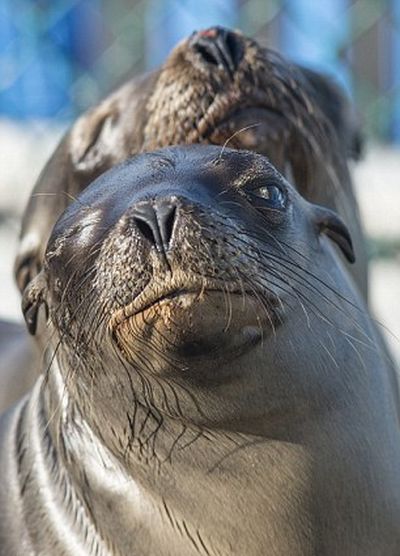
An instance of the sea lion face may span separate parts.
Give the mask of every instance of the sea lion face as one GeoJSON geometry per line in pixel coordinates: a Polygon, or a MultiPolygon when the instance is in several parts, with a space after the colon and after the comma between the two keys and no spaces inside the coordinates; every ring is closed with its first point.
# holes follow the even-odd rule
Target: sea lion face
{"type": "Polygon", "coordinates": [[[201,425],[255,417],[265,407],[265,396],[274,396],[267,361],[276,350],[282,326],[303,294],[298,286],[299,270],[310,264],[321,250],[319,235],[323,230],[333,237],[350,256],[351,244],[344,227],[330,211],[310,207],[264,157],[250,153],[203,146],[167,149],[139,156],[109,171],[97,180],[68,208],[55,227],[47,248],[44,269],[39,277],[44,285],[40,293],[32,286],[25,295],[24,306],[30,326],[34,330],[34,311],[38,299],[46,303],[55,332],[57,354],[72,398],[91,407],[84,414],[92,414],[93,404],[121,426],[134,400],[201,425]]]}
{"type": "Polygon", "coordinates": [[[357,128],[345,98],[335,84],[325,77],[290,63],[272,50],[263,48],[256,42],[236,31],[216,27],[195,33],[175,48],[162,67],[146,106],[147,118],[144,126],[141,150],[150,150],[167,145],[201,143],[223,144],[228,141],[230,147],[253,150],[269,157],[273,164],[284,173],[292,173],[297,188],[306,194],[312,194],[312,179],[316,166],[334,162],[326,153],[333,148],[348,154],[356,152],[357,128]]]}
{"type": "Polygon", "coordinates": [[[332,139],[327,116],[318,105],[312,86],[300,69],[282,58],[274,51],[262,48],[259,44],[240,33],[216,27],[195,33],[175,48],[162,67],[146,107],[148,115],[143,134],[142,150],[150,150],[167,145],[201,143],[223,144],[229,141],[229,146],[240,149],[250,149],[269,157],[277,168],[283,172],[292,171],[298,187],[304,192],[318,158],[325,159],[327,155],[318,149],[332,139]]]}
{"type": "Polygon", "coordinates": [[[337,87],[325,77],[294,65],[272,50],[263,48],[258,43],[239,32],[217,27],[194,33],[175,48],[158,71],[146,78],[140,86],[140,101],[128,100],[124,95],[112,97],[98,110],[83,117],[71,134],[71,156],[78,174],[85,174],[104,169],[130,155],[172,145],[207,143],[221,145],[228,143],[231,148],[249,149],[267,156],[280,171],[293,177],[297,189],[307,196],[313,193],[315,168],[321,165],[339,165],[332,150],[347,152],[356,133],[345,98],[337,87]]]}

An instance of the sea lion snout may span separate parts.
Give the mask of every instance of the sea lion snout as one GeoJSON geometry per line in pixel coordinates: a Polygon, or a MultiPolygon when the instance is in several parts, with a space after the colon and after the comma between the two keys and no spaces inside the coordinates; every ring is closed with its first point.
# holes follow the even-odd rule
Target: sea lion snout
{"type": "Polygon", "coordinates": [[[216,26],[199,32],[194,33],[190,41],[190,45],[193,50],[199,54],[206,63],[217,66],[227,72],[231,78],[238,67],[244,55],[245,47],[244,49],[243,38],[240,34],[228,29],[216,26]]]}

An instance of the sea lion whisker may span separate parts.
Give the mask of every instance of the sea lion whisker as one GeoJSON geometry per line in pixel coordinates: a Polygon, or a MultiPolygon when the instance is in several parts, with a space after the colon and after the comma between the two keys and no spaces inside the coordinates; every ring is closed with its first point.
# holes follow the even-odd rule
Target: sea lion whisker
{"type": "MultiPolygon", "coordinates": [[[[300,285],[304,286],[308,290],[311,292],[317,292],[325,302],[329,304],[334,308],[340,312],[354,324],[356,328],[360,328],[358,323],[356,319],[351,316],[344,308],[335,301],[331,299],[326,295],[318,288],[311,282],[294,269],[288,267],[280,261],[277,261],[281,268],[285,268],[285,270],[295,275],[290,278],[300,285]]],[[[360,329],[360,331],[365,337],[367,339],[372,342],[368,335],[360,329]]]]}
{"type": "MultiPolygon", "coordinates": [[[[268,273],[272,275],[276,280],[281,281],[285,284],[290,287],[291,292],[286,291],[285,293],[290,294],[296,298],[299,303],[302,299],[317,311],[315,312],[313,311],[316,316],[320,316],[322,318],[327,322],[332,325],[333,324],[320,310],[317,306],[298,289],[290,282],[290,278],[283,273],[279,273],[268,267],[268,273]],[[289,280],[285,280],[284,277],[289,278],[289,280]]],[[[310,322],[306,311],[305,314],[308,323],[310,322]]],[[[304,312],[305,309],[303,303],[300,304],[304,312]]],[[[283,289],[281,285],[279,285],[279,289],[283,289]]]]}
{"type": "Polygon", "coordinates": [[[60,195],[63,195],[69,199],[70,201],[77,202],[83,206],[86,207],[90,208],[90,206],[82,203],[81,202],[79,198],[74,196],[69,192],[64,190],[61,190],[57,192],[36,192],[32,193],[31,197],[33,198],[42,197],[52,197],[60,195]]]}
{"type": "Polygon", "coordinates": [[[219,466],[223,463],[229,458],[235,455],[242,450],[250,447],[263,444],[269,441],[267,438],[259,438],[255,437],[243,441],[241,444],[236,446],[230,450],[221,457],[213,464],[207,469],[206,474],[210,475],[216,471],[219,466]]]}
{"type": "MultiPolygon", "coordinates": [[[[160,330],[158,342],[159,345],[157,347],[157,342],[153,340],[150,342],[145,342],[140,339],[140,334],[139,332],[137,340],[142,343],[144,348],[151,348],[165,363],[173,365],[179,363],[178,359],[171,358],[170,354],[167,357],[161,344],[161,340],[164,340],[167,345],[173,347],[173,342],[164,334],[160,330]]],[[[146,320],[144,312],[140,313],[140,317],[145,325],[152,325],[146,320]]],[[[157,311],[157,308],[154,309],[157,311]]],[[[171,320],[172,323],[172,317],[171,320]]]]}
{"type": "MultiPolygon", "coordinates": [[[[62,343],[69,334],[69,332],[65,327],[64,329],[60,328],[61,333],[55,347],[52,351],[50,361],[44,371],[45,382],[48,378],[50,369],[55,359],[56,359],[57,353],[62,343]]],[[[85,299],[82,299],[81,301],[75,309],[70,318],[72,323],[74,318],[84,305],[85,299]]],[[[54,328],[48,342],[50,346],[55,336],[56,329],[54,328]]],[[[66,377],[66,384],[64,390],[66,392],[66,387],[69,381],[69,377],[66,377]]],[[[50,315],[50,318],[55,318],[56,314],[50,315]]],[[[56,313],[58,312],[59,307],[57,307],[56,313]]],[[[63,402],[61,398],[60,403],[63,402]]]]}
{"type": "MultiPolygon", "coordinates": [[[[138,413],[136,408],[142,408],[146,413],[145,418],[142,423],[138,432],[135,435],[135,421],[133,424],[133,428],[131,425],[130,435],[125,450],[129,450],[132,448],[134,440],[138,441],[140,445],[140,452],[142,452],[145,446],[150,444],[149,443],[153,437],[152,457],[158,460],[155,448],[156,437],[158,432],[162,426],[164,421],[162,414],[152,403],[144,405],[137,399],[135,389],[130,371],[127,367],[125,362],[122,362],[127,375],[135,401],[135,420],[138,413]],[[151,415],[156,424],[156,426],[147,438],[142,441],[140,439],[140,435],[144,432],[146,424],[151,415]]],[[[136,369],[137,373],[145,385],[146,381],[138,368],[136,369]]],[[[129,417],[127,422],[131,423],[129,417]]]]}
{"type": "MultiPolygon", "coordinates": [[[[199,427],[196,431],[196,432],[193,438],[182,445],[177,447],[177,451],[182,451],[191,446],[204,435],[204,433],[203,429],[199,427]]],[[[192,427],[190,432],[194,432],[195,429],[192,427]]]]}
{"type": "MultiPolygon", "coordinates": [[[[63,290],[60,302],[59,307],[61,307],[66,297],[69,292],[70,285],[75,277],[79,274],[80,268],[78,267],[71,275],[66,284],[63,290]]],[[[85,283],[86,279],[90,278],[94,273],[95,275],[96,269],[94,265],[91,269],[90,266],[87,272],[83,274],[80,281],[76,286],[75,293],[78,293],[85,283]]],[[[88,257],[92,256],[101,249],[101,244],[99,242],[94,244],[93,248],[89,249],[88,257]]],[[[72,260],[73,256],[68,262],[66,266],[72,260]]]]}
{"type": "MultiPolygon", "coordinates": [[[[157,383],[161,389],[164,397],[164,403],[166,404],[166,408],[170,415],[170,416],[177,415],[183,417],[184,415],[180,405],[179,398],[171,382],[174,383],[173,379],[165,378],[164,377],[163,381],[170,390],[174,398],[176,410],[174,412],[169,404],[169,399],[162,384],[160,380],[152,374],[150,369],[149,379],[157,383]]],[[[192,394],[180,384],[176,386],[181,390],[187,393],[195,405],[196,409],[201,416],[204,416],[192,394]]],[[[143,345],[144,349],[148,347],[148,344],[139,337],[135,335],[135,341],[143,345]]],[[[139,359],[145,365],[143,358],[143,352],[138,350],[135,354],[135,357],[139,359]]]]}
{"type": "Polygon", "coordinates": [[[222,146],[219,154],[216,162],[220,162],[227,147],[230,141],[241,133],[248,130],[261,126],[261,122],[259,122],[246,126],[245,126],[235,131],[232,135],[228,137],[222,146]]]}
{"type": "Polygon", "coordinates": [[[178,444],[179,444],[180,439],[184,436],[188,428],[186,424],[182,422],[182,428],[178,435],[175,437],[173,441],[169,451],[164,460],[163,463],[168,462],[172,463],[172,455],[175,448],[179,448],[178,444]]]}
{"type": "Polygon", "coordinates": [[[346,337],[349,337],[363,345],[363,347],[368,348],[374,352],[379,353],[378,348],[373,343],[371,338],[371,344],[367,344],[358,338],[356,338],[341,328],[336,326],[320,309],[319,307],[299,291],[295,288],[292,289],[310,306],[310,309],[315,316],[321,319],[332,327],[338,332],[346,337]]]}
{"type": "MultiPolygon", "coordinates": [[[[135,353],[135,357],[140,363],[142,367],[149,372],[149,377],[147,377],[139,370],[137,365],[134,365],[134,369],[138,375],[141,383],[142,393],[144,400],[146,406],[152,406],[154,402],[153,393],[153,389],[151,386],[150,381],[151,373],[153,372],[153,368],[150,362],[144,353],[135,353]]],[[[132,331],[134,338],[136,332],[132,331]]],[[[128,373],[129,372],[127,367],[125,367],[128,373]]]]}
{"type": "Polygon", "coordinates": [[[225,334],[226,333],[228,332],[232,319],[233,310],[231,301],[229,288],[224,284],[222,289],[224,298],[226,314],[226,323],[223,330],[225,334]]]}
{"type": "MultiPolygon", "coordinates": [[[[295,275],[295,277],[291,275],[291,279],[311,292],[317,292],[322,299],[333,308],[343,314],[356,328],[364,338],[373,345],[373,341],[370,337],[360,326],[357,320],[350,314],[349,310],[347,310],[337,302],[331,299],[305,277],[304,277],[298,272],[295,269],[289,268],[280,261],[276,262],[287,271],[295,275]]],[[[335,293],[334,289],[325,284],[319,280],[320,283],[330,289],[334,293],[335,293]]],[[[358,310],[364,312],[366,311],[359,307],[358,310]]],[[[305,270],[300,267],[297,267],[301,270],[305,270]]],[[[315,275],[310,278],[317,278],[315,275]]]]}
{"type": "MultiPolygon", "coordinates": [[[[96,244],[91,248],[87,254],[87,259],[95,255],[102,250],[102,242],[100,239],[97,244],[96,244]]],[[[76,252],[72,254],[70,258],[66,261],[65,266],[68,267],[77,257],[81,255],[80,251],[76,251],[76,252]]],[[[93,224],[89,224],[85,227],[89,227],[93,224]]],[[[83,231],[83,229],[79,231],[83,231]]]]}
{"type": "Polygon", "coordinates": [[[333,363],[336,368],[336,369],[340,369],[340,368],[339,364],[334,356],[323,342],[319,341],[318,343],[320,346],[327,354],[333,363]]]}
{"type": "MultiPolygon", "coordinates": [[[[179,399],[174,389],[171,385],[168,380],[163,380],[173,394],[174,399],[176,406],[176,411],[174,412],[169,404],[169,399],[167,395],[164,387],[160,380],[152,373],[152,368],[150,364],[149,381],[150,377],[153,382],[157,383],[161,390],[166,408],[170,415],[177,414],[183,416],[179,403],[179,399]]],[[[134,335],[135,341],[142,345],[145,350],[148,348],[148,344],[142,340],[138,333],[134,335]]],[[[144,353],[137,350],[134,356],[144,363],[145,361],[144,357],[144,353]]],[[[152,391],[152,388],[149,389],[152,391]]]]}
{"type": "Polygon", "coordinates": [[[365,360],[364,359],[352,340],[354,339],[349,335],[344,334],[345,338],[345,339],[350,346],[356,354],[362,366],[364,371],[367,369],[365,360]]]}
{"type": "MultiPolygon", "coordinates": [[[[366,312],[362,307],[357,306],[346,297],[339,292],[331,285],[327,283],[321,278],[315,274],[310,272],[308,269],[302,266],[296,261],[280,256],[278,257],[269,251],[263,253],[263,256],[271,261],[274,261],[281,266],[285,266],[284,262],[295,268],[293,269],[285,268],[302,278],[307,282],[295,269],[299,270],[311,278],[316,280],[320,284],[341,300],[347,303],[358,311],[366,312]]],[[[310,284],[327,301],[329,298],[326,296],[317,288],[314,285],[310,284]]],[[[348,316],[343,307],[335,305],[337,309],[342,311],[345,316],[348,316]]],[[[241,242],[242,240],[239,236],[235,241],[241,242]]],[[[248,258],[252,258],[252,254],[247,253],[248,258]]],[[[354,319],[354,324],[358,325],[357,321],[354,319]]],[[[330,299],[330,303],[334,303],[334,301],[330,299]]]]}
{"type": "MultiPolygon", "coordinates": [[[[254,295],[263,310],[265,316],[271,327],[273,335],[276,339],[276,329],[275,324],[271,316],[270,311],[266,303],[262,298],[258,290],[254,286],[250,280],[246,279],[246,276],[243,274],[242,278],[245,282],[246,286],[251,289],[252,295],[254,295]]],[[[263,328],[260,321],[261,321],[260,317],[257,317],[258,322],[261,335],[261,344],[264,345],[264,333],[263,328]]],[[[245,300],[245,296],[243,293],[243,297],[245,300]]]]}
{"type": "Polygon", "coordinates": [[[307,324],[307,326],[311,331],[311,322],[307,311],[299,295],[299,291],[295,288],[293,286],[289,281],[284,279],[285,275],[281,273],[276,272],[269,268],[268,271],[275,279],[282,282],[290,288],[290,291],[286,290],[279,284],[279,288],[283,290],[288,296],[295,298],[297,302],[300,306],[305,316],[307,324]]]}

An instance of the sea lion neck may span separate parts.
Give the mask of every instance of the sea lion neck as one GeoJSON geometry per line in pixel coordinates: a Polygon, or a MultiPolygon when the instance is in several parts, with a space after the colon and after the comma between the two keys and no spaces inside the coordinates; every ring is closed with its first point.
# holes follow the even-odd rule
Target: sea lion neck
{"type": "MultiPolygon", "coordinates": [[[[171,438],[162,427],[159,432],[169,444],[165,454],[157,453],[151,458],[146,457],[145,445],[133,445],[122,463],[105,445],[101,436],[96,435],[79,412],[67,410],[58,399],[55,410],[48,397],[51,390],[63,396],[54,373],[59,372],[53,367],[47,383],[41,390],[38,384],[22,417],[21,427],[26,431],[20,445],[23,455],[20,472],[25,488],[38,493],[35,497],[36,503],[49,505],[50,515],[27,513],[25,525],[31,533],[30,546],[40,550],[46,542],[62,546],[63,538],[68,538],[68,548],[75,554],[129,554],[133,547],[145,554],[158,547],[157,553],[164,553],[166,544],[174,547],[173,553],[180,556],[194,555],[199,552],[192,542],[195,534],[199,545],[218,547],[219,551],[228,551],[233,546],[231,536],[232,526],[238,519],[240,524],[237,541],[253,551],[258,543],[268,542],[269,533],[265,530],[257,539],[255,547],[242,537],[245,530],[256,531],[257,519],[265,519],[264,494],[253,502],[252,508],[243,513],[240,501],[250,484],[256,485],[259,492],[263,491],[261,478],[235,472],[237,464],[251,468],[254,458],[261,457],[258,439],[222,432],[203,431],[194,435],[188,426],[170,428],[171,438]],[[194,498],[190,496],[191,487],[198,482],[202,484],[201,492],[194,498]],[[223,517],[222,511],[232,502],[231,511],[223,517]],[[67,507],[58,506],[58,501],[65,499],[67,493],[67,507]],[[32,463],[37,473],[29,476],[29,467],[32,463]],[[53,450],[57,450],[57,461],[53,460],[53,450]],[[206,519],[204,513],[205,503],[209,509],[206,519]],[[183,532],[177,538],[176,527],[183,532]],[[232,500],[232,483],[235,494],[232,500]],[[86,534],[80,534],[83,526],[86,534]],[[46,529],[46,541],[42,533],[46,529]],[[43,425],[47,432],[43,436],[43,425]]],[[[293,447],[292,456],[293,466],[296,460],[296,474],[288,468],[288,481],[297,483],[299,476],[303,477],[308,467],[308,458],[301,448],[293,447]],[[302,461],[300,472],[299,457],[302,461]]],[[[290,510],[293,515],[292,525],[288,528],[282,520],[283,536],[291,545],[295,533],[306,541],[306,534],[297,530],[296,504],[290,510]]],[[[271,459],[282,450],[277,442],[268,449],[271,459]]],[[[273,508],[276,495],[271,492],[268,497],[273,508]]]]}
{"type": "MultiPolygon", "coordinates": [[[[107,447],[105,431],[108,427],[115,439],[120,435],[111,422],[105,423],[94,432],[87,419],[68,415],[58,433],[54,433],[54,446],[64,444],[61,468],[48,467],[52,483],[52,497],[62,496],[59,478],[66,471],[69,476],[69,499],[73,501],[63,519],[63,533],[72,539],[76,534],[89,554],[97,548],[100,554],[115,550],[127,555],[133,546],[148,554],[155,547],[174,546],[174,555],[196,554],[192,539],[197,537],[199,544],[229,552],[237,542],[241,552],[257,554],[260,546],[284,546],[284,554],[296,553],[299,547],[306,552],[310,546],[309,531],[319,527],[319,509],[323,500],[325,513],[336,507],[331,493],[338,481],[351,480],[352,492],[362,499],[355,509],[362,519],[376,506],[374,498],[378,493],[370,491],[363,479],[363,474],[350,464],[352,450],[366,447],[364,438],[359,436],[359,428],[369,413],[368,426],[374,425],[374,439],[385,446],[386,433],[377,424],[375,414],[382,406],[368,398],[368,408],[362,409],[357,400],[361,393],[357,386],[367,383],[362,377],[345,404],[314,415],[312,419],[298,419],[291,436],[275,425],[275,433],[238,433],[228,427],[224,430],[196,429],[187,423],[167,420],[156,431],[143,427],[144,438],[131,439],[131,446],[123,445],[124,451],[107,447]],[[78,535],[77,520],[73,517],[77,509],[89,533],[84,537],[78,535]],[[330,476],[325,472],[334,450],[342,455],[335,462],[335,473],[330,476]],[[340,435],[334,434],[337,426],[343,427],[342,418],[351,422],[340,435]],[[193,495],[193,487],[201,483],[201,488],[193,495]],[[244,504],[251,491],[251,505],[244,504]],[[183,532],[176,536],[177,526],[183,532]],[[274,527],[278,523],[278,533],[274,533],[274,527]],[[329,435],[329,444],[323,441],[329,435]]],[[[363,465],[381,466],[383,460],[372,456],[371,450],[363,465]]],[[[53,538],[60,534],[52,517],[46,533],[53,538]]],[[[136,428],[152,419],[144,412],[141,418],[136,417],[136,428]]],[[[368,543],[373,537],[376,529],[368,529],[368,543]]],[[[89,407],[81,409],[90,416],[89,407]]],[[[28,488],[36,483],[34,477],[28,488]]]]}

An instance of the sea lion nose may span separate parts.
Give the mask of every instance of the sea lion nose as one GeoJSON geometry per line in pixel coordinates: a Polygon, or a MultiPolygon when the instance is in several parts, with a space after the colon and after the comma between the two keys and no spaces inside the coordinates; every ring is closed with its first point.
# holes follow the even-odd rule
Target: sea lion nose
{"type": "Polygon", "coordinates": [[[143,237],[147,239],[158,251],[164,253],[169,249],[176,220],[177,214],[177,202],[172,198],[170,199],[162,199],[155,202],[151,201],[147,201],[140,203],[135,206],[131,215],[135,223],[137,228],[143,237]]]}
{"type": "Polygon", "coordinates": [[[222,27],[212,27],[212,28],[194,33],[190,42],[191,47],[202,56],[205,62],[223,68],[232,77],[244,55],[244,51],[243,42],[239,34],[222,27]]]}

